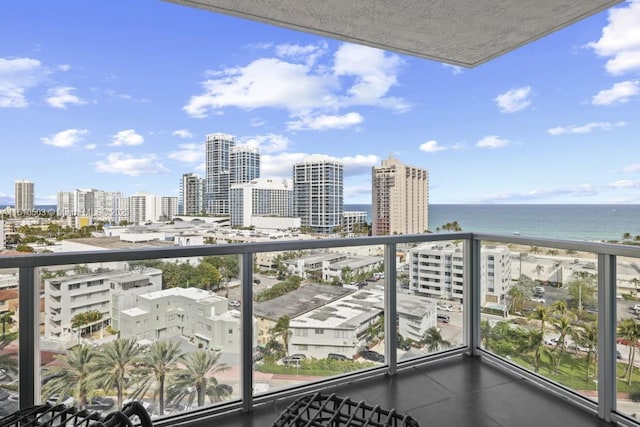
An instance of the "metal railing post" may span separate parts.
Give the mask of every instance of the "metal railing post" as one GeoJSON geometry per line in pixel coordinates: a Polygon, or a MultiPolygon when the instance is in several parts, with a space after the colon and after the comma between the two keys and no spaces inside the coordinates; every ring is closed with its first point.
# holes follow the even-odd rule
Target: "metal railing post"
{"type": "Polygon", "coordinates": [[[465,240],[463,253],[464,265],[464,281],[463,322],[464,344],[466,344],[468,353],[472,355],[477,355],[477,350],[480,346],[481,342],[480,329],[480,273],[481,241],[474,239],[465,240]]]}
{"type": "Polygon", "coordinates": [[[397,371],[397,342],[398,338],[397,333],[397,295],[396,272],[396,244],[386,244],[384,252],[384,295],[385,317],[384,321],[385,351],[385,359],[388,365],[388,369],[389,375],[395,375],[397,371]]]}
{"type": "Polygon", "coordinates": [[[616,255],[598,254],[598,357],[598,416],[605,421],[611,421],[611,414],[616,408],[616,358],[615,354],[616,348],[616,326],[617,322],[616,303],[616,255]]]}
{"type": "Polygon", "coordinates": [[[243,412],[248,412],[252,410],[253,404],[253,299],[253,253],[246,253],[241,255],[241,270],[240,268],[242,290],[241,297],[241,327],[242,335],[240,357],[241,368],[240,372],[242,388],[242,408],[243,412]]]}
{"type": "Polygon", "coordinates": [[[19,274],[19,350],[19,400],[21,408],[27,408],[40,402],[40,353],[39,330],[39,317],[40,313],[38,275],[34,267],[19,267],[19,274]]]}

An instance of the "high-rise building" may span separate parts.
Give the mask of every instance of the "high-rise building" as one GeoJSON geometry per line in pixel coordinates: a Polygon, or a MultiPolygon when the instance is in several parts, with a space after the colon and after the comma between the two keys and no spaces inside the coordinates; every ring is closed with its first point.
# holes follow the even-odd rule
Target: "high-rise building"
{"type": "Polygon", "coordinates": [[[428,228],[428,170],[402,164],[399,160],[389,157],[389,159],[383,160],[381,166],[373,166],[372,171],[372,235],[411,234],[425,232],[428,228]]]}
{"type": "Polygon", "coordinates": [[[248,146],[237,146],[232,148],[230,154],[230,167],[231,185],[248,183],[255,179],[260,177],[260,155],[257,148],[248,146]]]}
{"type": "Polygon", "coordinates": [[[293,217],[293,182],[289,179],[257,178],[248,183],[242,184],[236,184],[231,187],[230,194],[230,225],[233,227],[248,227],[254,225],[251,218],[258,216],[293,217]]]}
{"type": "Polygon", "coordinates": [[[343,164],[337,161],[327,160],[300,162],[293,166],[294,204],[294,214],[301,218],[301,226],[309,228],[314,232],[328,234],[336,231],[342,225],[343,201],[343,164]]]}
{"type": "Polygon", "coordinates": [[[34,185],[31,181],[25,180],[15,181],[15,209],[19,212],[32,212],[34,209],[34,185]]]}
{"type": "Polygon", "coordinates": [[[118,192],[110,192],[94,189],[76,189],[70,192],[60,191],[57,195],[57,215],[60,217],[69,217],[74,216],[87,217],[104,221],[116,221],[115,202],[117,198],[122,197],[122,193],[118,192]]]}
{"type": "Polygon", "coordinates": [[[0,219],[0,250],[4,249],[6,244],[5,236],[5,232],[4,221],[0,219]]]}
{"type": "Polygon", "coordinates": [[[236,144],[236,137],[231,135],[219,133],[207,135],[205,143],[206,148],[205,165],[206,174],[205,181],[205,209],[208,214],[219,215],[225,215],[229,214],[229,192],[231,183],[230,168],[230,154],[231,150],[236,144]]]}
{"type": "Polygon", "coordinates": [[[183,174],[180,185],[180,196],[178,212],[182,215],[199,215],[203,213],[204,209],[204,180],[197,175],[190,173],[183,174]]]}

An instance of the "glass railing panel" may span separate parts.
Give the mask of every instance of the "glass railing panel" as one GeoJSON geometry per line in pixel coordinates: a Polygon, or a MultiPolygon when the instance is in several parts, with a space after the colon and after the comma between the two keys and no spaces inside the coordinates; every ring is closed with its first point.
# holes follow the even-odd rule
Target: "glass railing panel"
{"type": "Polygon", "coordinates": [[[18,284],[19,277],[17,269],[0,269],[0,418],[9,415],[19,408],[19,394],[18,378],[19,372],[18,351],[19,347],[18,340],[18,309],[19,305],[18,284]]]}
{"type": "Polygon", "coordinates": [[[616,321],[616,366],[617,410],[627,416],[636,417],[640,410],[640,351],[640,302],[639,298],[640,284],[640,260],[636,258],[617,257],[616,274],[616,321]]]}
{"type": "Polygon", "coordinates": [[[463,316],[462,309],[464,297],[464,276],[463,241],[440,241],[407,245],[400,258],[405,260],[398,265],[397,291],[398,333],[398,360],[400,361],[438,352],[462,345],[463,341],[463,316]]]}
{"type": "Polygon", "coordinates": [[[254,313],[257,348],[254,357],[254,393],[258,395],[265,392],[321,380],[346,373],[382,365],[384,361],[384,290],[382,286],[384,273],[382,248],[365,246],[266,253],[256,254],[253,278],[254,313]]]}
{"type": "Polygon", "coordinates": [[[597,265],[596,254],[532,246],[483,242],[481,259],[481,347],[486,349],[548,379],[591,399],[597,399],[596,363],[597,353],[597,265]],[[490,263],[494,271],[490,272],[490,263]]]}
{"type": "Polygon", "coordinates": [[[66,265],[40,269],[42,296],[42,334],[40,338],[41,358],[42,402],[62,403],[103,413],[114,411],[129,400],[139,400],[154,418],[221,403],[240,398],[239,375],[241,332],[241,318],[226,296],[228,285],[239,281],[238,255],[226,257],[196,257],[124,262],[66,265]]]}

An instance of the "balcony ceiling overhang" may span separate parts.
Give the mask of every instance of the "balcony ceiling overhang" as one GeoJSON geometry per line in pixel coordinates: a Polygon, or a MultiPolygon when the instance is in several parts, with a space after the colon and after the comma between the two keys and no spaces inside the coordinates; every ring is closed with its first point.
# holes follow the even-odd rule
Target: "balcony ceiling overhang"
{"type": "Polygon", "coordinates": [[[476,66],[589,16],[621,2],[620,0],[537,0],[533,1],[515,0],[166,0],[173,2],[258,21],[318,35],[466,67],[476,66]]]}

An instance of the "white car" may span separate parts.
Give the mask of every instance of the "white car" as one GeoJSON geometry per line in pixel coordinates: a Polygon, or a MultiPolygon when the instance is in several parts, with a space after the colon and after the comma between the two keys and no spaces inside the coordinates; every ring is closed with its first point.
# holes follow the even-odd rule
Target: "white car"
{"type": "Polygon", "coordinates": [[[452,306],[438,305],[437,308],[437,310],[452,312],[453,310],[452,306]]]}
{"type": "Polygon", "coordinates": [[[545,304],[545,299],[541,298],[540,298],[533,297],[529,299],[533,302],[536,302],[541,304],[545,304]]]}
{"type": "Polygon", "coordinates": [[[239,300],[229,300],[228,305],[230,306],[228,307],[236,308],[240,307],[241,304],[239,300]]]}

